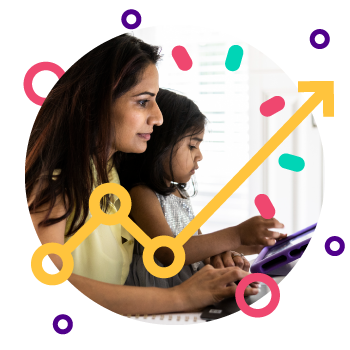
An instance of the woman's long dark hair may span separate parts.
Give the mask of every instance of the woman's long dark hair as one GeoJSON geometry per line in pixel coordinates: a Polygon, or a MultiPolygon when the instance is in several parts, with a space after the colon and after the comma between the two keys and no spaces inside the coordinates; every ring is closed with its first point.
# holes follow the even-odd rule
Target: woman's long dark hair
{"type": "Polygon", "coordinates": [[[146,185],[154,191],[165,196],[174,192],[177,186],[181,189],[185,188],[186,184],[180,183],[175,186],[172,183],[169,188],[166,182],[166,174],[165,165],[168,158],[171,180],[174,181],[172,166],[172,160],[176,152],[176,144],[187,136],[193,136],[200,133],[204,130],[206,122],[206,118],[200,111],[196,104],[191,100],[184,96],[168,90],[160,89],[156,97],[156,101],[163,115],[163,124],[154,128],[150,141],[147,142],[147,148],[145,152],[141,154],[119,154],[118,171],[121,183],[126,189],[130,191],[132,187],[141,184],[146,185]]]}
{"type": "MultiPolygon", "coordinates": [[[[149,64],[156,64],[160,57],[159,47],[149,45],[130,35],[124,34],[105,42],[88,53],[71,66],[58,81],[45,100],[36,118],[29,140],[26,158],[25,177],[27,198],[29,199],[35,186],[34,201],[30,204],[29,209],[31,214],[44,205],[48,208],[46,217],[39,225],[48,226],[57,223],[66,218],[74,212],[73,221],[66,236],[73,235],[84,223],[89,211],[88,205],[94,182],[91,166],[91,158],[95,161],[98,184],[108,183],[108,171],[107,166],[109,146],[113,136],[111,132],[112,124],[112,106],[116,99],[125,93],[138,83],[144,71],[149,64]],[[67,211],[63,216],[55,218],[49,218],[58,196],[63,199],[67,211]],[[53,176],[54,169],[60,169],[60,175],[53,176]]],[[[104,202],[103,210],[107,208],[108,203],[104,202]]],[[[116,158],[115,154],[113,160],[115,166],[116,158]]]]}

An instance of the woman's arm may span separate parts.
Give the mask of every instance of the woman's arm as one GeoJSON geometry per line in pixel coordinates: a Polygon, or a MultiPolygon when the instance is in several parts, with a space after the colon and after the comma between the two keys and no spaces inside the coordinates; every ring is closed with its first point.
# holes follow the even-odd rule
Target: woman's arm
{"type": "MultiPolygon", "coordinates": [[[[154,192],[146,186],[136,186],[130,192],[132,202],[131,217],[135,222],[148,236],[152,238],[162,235],[174,236],[166,220],[158,199],[154,192]]],[[[241,244],[239,235],[235,231],[235,227],[226,229],[210,234],[193,236],[186,242],[184,246],[186,257],[185,264],[189,265],[196,262],[204,260],[209,257],[220,253],[227,250],[233,250],[241,244]]],[[[173,260],[173,253],[168,247],[161,247],[156,251],[155,256],[160,262],[166,266],[170,265],[173,260]]]]}

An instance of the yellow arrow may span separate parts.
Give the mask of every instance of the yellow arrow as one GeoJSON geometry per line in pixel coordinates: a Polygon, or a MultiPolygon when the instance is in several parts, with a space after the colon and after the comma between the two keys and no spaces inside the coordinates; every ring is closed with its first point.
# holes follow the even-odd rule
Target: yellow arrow
{"type": "Polygon", "coordinates": [[[293,131],[323,100],[323,116],[334,116],[334,81],[306,81],[304,82],[298,82],[298,92],[315,92],[298,110],[270,139],[248,162],[220,191],[180,233],[176,238],[183,246],[188,240],[216,211],[250,176],[293,131]]]}
{"type": "MultiPolygon", "coordinates": [[[[299,82],[298,87],[298,92],[315,92],[301,107],[271,138],[223,188],[202,210],[176,237],[175,239],[168,236],[159,236],[153,239],[150,244],[144,246],[143,261],[145,266],[150,273],[157,277],[164,278],[168,278],[173,276],[181,270],[185,262],[185,258],[183,246],[191,237],[215,212],[241,185],[268,157],[292,132],[323,100],[324,116],[334,116],[334,82],[299,82]],[[173,250],[174,256],[174,261],[169,267],[160,267],[154,263],[154,253],[160,246],[166,246],[173,250]]],[[[138,240],[138,235],[133,236],[138,240]]],[[[129,232],[133,235],[135,232],[129,232]]]]}

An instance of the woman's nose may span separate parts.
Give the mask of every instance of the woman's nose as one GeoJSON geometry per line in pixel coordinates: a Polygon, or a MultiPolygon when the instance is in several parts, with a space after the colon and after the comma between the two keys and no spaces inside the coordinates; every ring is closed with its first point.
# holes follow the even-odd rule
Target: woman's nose
{"type": "Polygon", "coordinates": [[[155,103],[150,116],[148,119],[148,124],[150,125],[154,125],[159,126],[163,124],[163,116],[157,104],[158,103],[155,103]]]}
{"type": "Polygon", "coordinates": [[[200,150],[199,151],[199,155],[198,153],[197,161],[201,161],[203,158],[203,156],[200,150]]]}

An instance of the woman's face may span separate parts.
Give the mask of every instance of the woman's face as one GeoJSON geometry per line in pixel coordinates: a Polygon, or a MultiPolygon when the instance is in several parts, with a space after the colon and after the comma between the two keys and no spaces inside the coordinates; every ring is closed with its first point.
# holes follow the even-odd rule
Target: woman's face
{"type": "MultiPolygon", "coordinates": [[[[200,133],[192,136],[188,136],[175,145],[175,154],[172,158],[172,169],[174,178],[173,180],[178,183],[187,183],[198,168],[198,164],[203,158],[202,154],[200,150],[200,145],[203,139],[204,135],[204,130],[200,133]]],[[[166,164],[166,169],[169,168],[169,158],[166,164]]],[[[170,180],[170,171],[168,170],[167,172],[170,180]]]]}
{"type": "Polygon", "coordinates": [[[116,151],[121,151],[127,153],[141,153],[145,151],[147,147],[147,141],[150,140],[152,131],[154,126],[162,125],[163,119],[161,112],[156,102],[156,96],[159,90],[159,80],[157,68],[154,64],[150,64],[145,70],[139,83],[121,97],[117,99],[113,108],[115,119],[115,137],[111,146],[111,151],[112,155],[116,151]]]}

